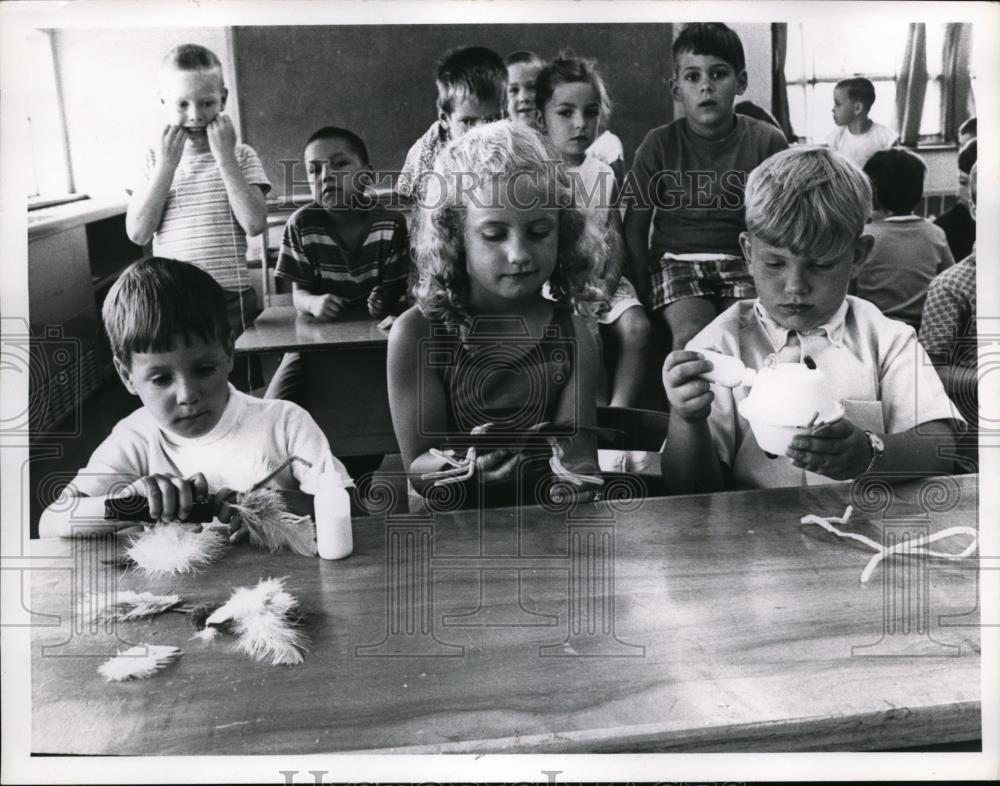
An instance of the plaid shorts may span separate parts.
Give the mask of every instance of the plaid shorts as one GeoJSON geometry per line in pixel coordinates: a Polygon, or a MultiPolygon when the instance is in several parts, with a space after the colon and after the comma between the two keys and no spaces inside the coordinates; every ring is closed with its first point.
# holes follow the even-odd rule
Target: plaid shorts
{"type": "Polygon", "coordinates": [[[672,254],[668,252],[660,258],[658,267],[650,271],[652,282],[651,307],[658,309],[678,300],[691,297],[725,297],[742,299],[756,297],[756,289],[744,257],[721,254],[672,254]]]}

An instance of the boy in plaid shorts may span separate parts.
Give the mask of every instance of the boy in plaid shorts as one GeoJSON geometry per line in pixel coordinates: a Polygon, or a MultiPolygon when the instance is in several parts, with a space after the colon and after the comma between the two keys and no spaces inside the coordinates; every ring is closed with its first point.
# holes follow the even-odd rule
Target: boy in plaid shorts
{"type": "Polygon", "coordinates": [[[684,105],[685,117],[649,132],[638,149],[622,194],[631,193],[624,229],[632,267],[633,282],[641,298],[671,332],[673,350],[680,349],[723,309],[736,301],[757,295],[739,244],[739,234],[745,230],[743,188],[748,173],[769,156],[788,147],[783,132],[768,124],[734,112],[735,98],[745,92],[748,81],[742,44],[734,31],[720,23],[701,23],[686,25],[673,44],[674,76],[671,81],[672,96],[684,105]]]}

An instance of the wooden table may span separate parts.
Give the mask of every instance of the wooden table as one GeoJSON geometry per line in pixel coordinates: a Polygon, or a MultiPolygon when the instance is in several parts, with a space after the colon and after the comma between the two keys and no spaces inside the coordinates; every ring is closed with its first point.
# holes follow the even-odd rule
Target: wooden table
{"type": "Polygon", "coordinates": [[[305,380],[304,405],[327,435],[334,455],[344,457],[398,452],[389,409],[386,376],[388,331],[378,328],[378,321],[361,312],[353,313],[338,321],[317,321],[299,314],[289,305],[275,305],[265,309],[252,326],[236,340],[237,353],[271,353],[298,352],[302,355],[305,380]]]}
{"type": "MultiPolygon", "coordinates": [[[[852,496],[848,485],[654,499],[612,511],[607,503],[583,506],[571,516],[534,508],[438,514],[433,519],[356,519],[354,555],[339,563],[237,547],[202,575],[153,580],[98,564],[101,548],[85,541],[36,541],[30,608],[54,622],[33,632],[32,745],[35,753],[118,754],[229,754],[367,751],[419,753],[869,750],[981,738],[977,560],[949,562],[894,558],[878,568],[869,586],[858,583],[870,553],[798,523],[804,513],[839,516],[852,496]],[[117,644],[110,632],[90,631],[74,610],[73,587],[174,591],[193,601],[222,601],[234,587],[281,575],[307,611],[311,649],[301,667],[270,667],[233,652],[225,638],[209,644],[191,640],[186,616],[174,614],[118,627],[121,641],[180,645],[186,654],[148,681],[108,685],[95,670],[117,644]],[[519,579],[520,596],[495,597],[494,588],[510,586],[511,573],[519,579]]],[[[886,512],[871,493],[848,527],[878,539],[977,522],[977,475],[903,486],[886,512]]]]}

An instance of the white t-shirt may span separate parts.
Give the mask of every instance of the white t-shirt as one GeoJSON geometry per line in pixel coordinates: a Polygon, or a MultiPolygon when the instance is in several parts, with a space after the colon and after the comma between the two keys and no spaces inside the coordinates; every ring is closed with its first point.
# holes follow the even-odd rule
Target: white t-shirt
{"type": "Polygon", "coordinates": [[[92,455],[87,466],[78,472],[71,485],[79,495],[100,496],[122,491],[128,484],[143,476],[162,473],[187,478],[200,472],[206,477],[210,494],[225,486],[236,491],[247,491],[294,455],[303,461],[294,461],[266,485],[273,488],[315,494],[319,477],[324,474],[339,475],[345,488],[353,485],[344,465],[332,455],[326,437],[306,411],[292,402],[254,398],[229,386],[229,400],[220,420],[208,434],[194,438],[185,438],[164,430],[144,407],[122,419],[92,455]]]}
{"type": "Polygon", "coordinates": [[[830,148],[849,159],[859,167],[863,167],[869,158],[877,151],[888,149],[898,141],[898,134],[885,126],[873,122],[868,131],[863,134],[852,134],[846,126],[839,127],[828,136],[827,143],[830,148]]]}
{"type": "Polygon", "coordinates": [[[614,134],[607,130],[598,136],[586,152],[587,156],[596,158],[609,166],[620,160],[624,160],[624,153],[623,146],[620,139],[614,134]]]}

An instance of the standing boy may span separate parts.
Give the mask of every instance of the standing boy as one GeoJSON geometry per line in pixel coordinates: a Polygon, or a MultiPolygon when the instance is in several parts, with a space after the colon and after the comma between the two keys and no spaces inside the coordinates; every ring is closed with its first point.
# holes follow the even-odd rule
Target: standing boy
{"type": "Polygon", "coordinates": [[[449,142],[460,137],[467,131],[481,124],[502,119],[506,100],[507,69],[502,58],[492,50],[482,47],[467,47],[449,50],[439,61],[436,68],[437,104],[438,118],[408,152],[397,183],[397,191],[401,196],[419,198],[425,193],[423,175],[431,170],[438,153],[449,142]]]}
{"type": "Polygon", "coordinates": [[[633,268],[630,278],[639,294],[671,332],[673,349],[680,349],[731,302],[756,294],[739,245],[739,234],[745,229],[743,191],[746,176],[761,162],[788,145],[778,128],[734,112],[735,99],[747,88],[744,50],[737,34],[724,24],[713,23],[686,25],[673,44],[674,76],[671,81],[672,96],[684,105],[685,117],[649,132],[638,149],[623,194],[633,190],[625,220],[625,237],[633,268]],[[651,242],[649,235],[650,220],[654,221],[651,242]]]}
{"type": "Polygon", "coordinates": [[[260,234],[266,229],[266,194],[270,187],[257,154],[251,147],[238,143],[231,119],[223,112],[228,97],[219,60],[215,54],[201,45],[187,44],[175,48],[164,58],[159,75],[159,95],[167,121],[158,146],[147,152],[143,181],[132,193],[126,216],[127,231],[132,241],[143,246],[152,239],[155,255],[188,261],[206,270],[224,289],[229,324],[236,337],[258,314],[255,292],[251,287],[246,260],[246,237],[260,234]]]}
{"type": "Polygon", "coordinates": [[[833,119],[837,128],[827,139],[828,146],[861,168],[876,151],[888,149],[898,142],[898,135],[890,129],[871,120],[868,116],[876,97],[873,83],[862,76],[839,81],[834,89],[833,119]]]}
{"type": "MultiPolygon", "coordinates": [[[[355,134],[343,128],[323,127],[308,139],[303,156],[314,201],[294,212],[285,225],[275,276],[292,281],[295,310],[318,320],[335,320],[347,309],[361,306],[374,318],[400,311],[409,271],[408,239],[403,216],[374,205],[366,190],[372,175],[366,144],[355,134]]],[[[272,380],[264,397],[297,400],[301,391],[299,353],[287,353],[272,380]]]]}

